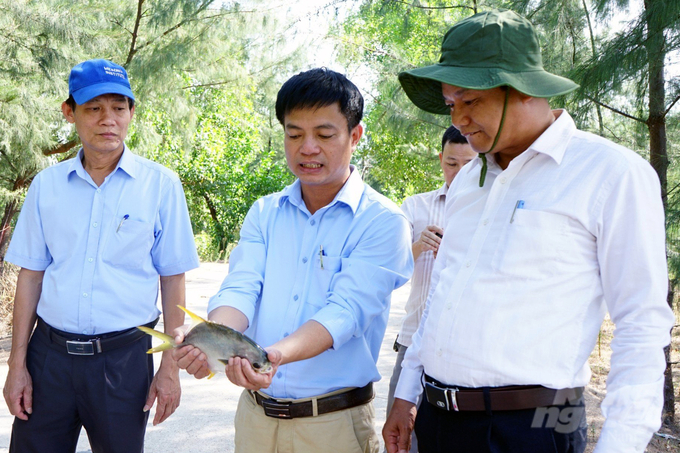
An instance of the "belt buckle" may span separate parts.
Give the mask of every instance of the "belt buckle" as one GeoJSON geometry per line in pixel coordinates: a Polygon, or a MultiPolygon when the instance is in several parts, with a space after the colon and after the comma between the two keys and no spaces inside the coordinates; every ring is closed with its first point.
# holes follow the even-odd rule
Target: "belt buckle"
{"type": "Polygon", "coordinates": [[[292,415],[290,411],[291,402],[280,402],[275,400],[269,399],[262,399],[262,406],[266,415],[270,417],[282,419],[293,419],[292,415]]]}
{"type": "Polygon", "coordinates": [[[93,355],[96,353],[101,353],[101,343],[99,338],[87,341],[76,341],[74,340],[66,341],[66,345],[67,353],[71,355],[78,355],[82,356],[86,355],[88,356],[93,355]]]}
{"type": "Polygon", "coordinates": [[[425,382],[425,391],[428,402],[446,411],[459,411],[456,395],[459,389],[455,387],[447,387],[439,386],[432,382],[425,382]]]}
{"type": "Polygon", "coordinates": [[[454,387],[455,388],[447,388],[445,391],[448,400],[450,404],[451,408],[447,408],[447,410],[451,410],[458,412],[459,408],[457,402],[456,393],[459,392],[459,389],[454,387]]]}

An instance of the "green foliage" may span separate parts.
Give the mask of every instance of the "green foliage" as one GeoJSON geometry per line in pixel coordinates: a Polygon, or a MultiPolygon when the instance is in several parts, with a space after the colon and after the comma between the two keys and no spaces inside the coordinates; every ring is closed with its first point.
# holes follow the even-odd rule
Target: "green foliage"
{"type": "Polygon", "coordinates": [[[199,107],[192,135],[188,137],[179,135],[174,131],[166,113],[157,109],[147,111],[147,120],[154,124],[157,133],[162,139],[160,144],[150,152],[150,157],[176,171],[183,183],[189,204],[194,232],[207,232],[211,239],[209,247],[203,239],[202,250],[204,256],[212,258],[224,258],[229,245],[237,241],[239,229],[248,210],[257,198],[283,188],[291,179],[284,164],[276,160],[274,152],[262,150],[259,130],[264,122],[263,118],[255,113],[247,91],[236,91],[223,88],[195,88],[184,92],[186,102],[199,107]]]}
{"type": "Polygon", "coordinates": [[[139,0],[128,2],[109,0],[90,0],[79,2],[63,0],[0,0],[0,267],[13,219],[21,206],[22,196],[36,173],[46,166],[74,155],[79,144],[74,128],[63,120],[59,106],[68,95],[67,79],[71,66],[90,58],[108,58],[127,68],[137,101],[135,115],[127,142],[131,149],[142,155],[151,155],[179,172],[184,180],[196,187],[186,190],[195,229],[213,234],[219,250],[225,251],[225,243],[234,240],[246,206],[258,195],[279,187],[288,176],[282,171],[278,122],[271,120],[270,107],[282,78],[303,64],[295,50],[280,51],[286,42],[278,21],[267,7],[258,12],[259,0],[249,1],[250,9],[242,8],[239,4],[205,0],[139,0]],[[222,102],[235,107],[223,118],[217,117],[215,106],[222,102]],[[215,214],[207,211],[208,198],[214,204],[215,214]]]}
{"type": "Polygon", "coordinates": [[[451,2],[440,1],[420,2],[401,2],[385,0],[365,0],[361,5],[357,13],[348,17],[334,32],[339,43],[340,57],[349,67],[360,62],[370,67],[373,90],[368,93],[365,118],[366,134],[355,156],[355,161],[367,182],[397,202],[412,194],[434,189],[442,184],[437,155],[441,146],[441,137],[450,123],[449,117],[429,114],[416,108],[405,95],[396,77],[400,71],[434,63],[439,59],[442,37],[448,28],[462,18],[473,13],[473,2],[461,2],[461,6],[451,6],[451,2]]]}

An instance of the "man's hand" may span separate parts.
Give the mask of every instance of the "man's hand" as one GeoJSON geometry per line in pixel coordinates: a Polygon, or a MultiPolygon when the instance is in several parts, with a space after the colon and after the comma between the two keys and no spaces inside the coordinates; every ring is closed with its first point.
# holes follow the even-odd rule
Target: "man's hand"
{"type": "Polygon", "coordinates": [[[5,400],[11,414],[22,420],[28,420],[28,416],[32,413],[32,379],[26,367],[10,367],[6,380],[3,392],[5,400]]]}
{"type": "MultiPolygon", "coordinates": [[[[175,361],[178,367],[185,370],[197,379],[201,379],[210,375],[211,371],[208,365],[207,356],[199,349],[191,345],[187,345],[180,348],[175,348],[172,352],[172,357],[175,361]]],[[[185,333],[189,327],[187,324],[174,330],[176,344],[180,344],[184,341],[185,333]]]]}
{"type": "Polygon", "coordinates": [[[168,352],[166,352],[159,368],[152,381],[146,403],[143,409],[146,413],[153,405],[157,398],[156,412],[153,422],[154,426],[164,421],[175,412],[180,403],[181,394],[181,390],[179,378],[179,370],[176,363],[172,359],[168,352]]]}
{"type": "Polygon", "coordinates": [[[397,398],[395,398],[392,408],[383,428],[382,433],[387,453],[407,453],[411,447],[411,435],[414,426],[416,415],[416,406],[411,402],[397,398]]]}
{"type": "Polygon", "coordinates": [[[266,348],[269,361],[272,363],[272,370],[267,373],[259,373],[255,371],[247,359],[236,357],[231,358],[225,369],[225,373],[231,382],[237,385],[253,391],[256,391],[270,386],[274,375],[275,375],[283,357],[281,352],[276,349],[270,348],[266,348]]]}
{"type": "Polygon", "coordinates": [[[443,229],[435,225],[429,225],[422,231],[418,240],[413,244],[412,249],[415,260],[422,253],[428,251],[433,251],[436,257],[442,239],[443,229]]]}

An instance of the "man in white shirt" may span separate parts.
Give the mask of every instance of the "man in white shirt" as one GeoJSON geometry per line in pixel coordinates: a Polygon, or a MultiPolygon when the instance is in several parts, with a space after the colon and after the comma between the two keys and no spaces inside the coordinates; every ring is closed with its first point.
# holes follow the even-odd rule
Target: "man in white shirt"
{"type": "Polygon", "coordinates": [[[667,286],[664,219],[658,178],[649,164],[634,152],[597,136],[578,130],[566,110],[551,110],[547,98],[568,93],[578,85],[543,70],[537,37],[530,23],[510,10],[492,10],[469,17],[453,26],[443,39],[441,63],[400,73],[400,81],[410,99],[423,110],[448,115],[481,158],[464,167],[452,184],[447,195],[445,229],[457,234],[444,236],[435,265],[426,310],[405,357],[393,407],[383,431],[388,453],[407,451],[414,422],[420,452],[583,452],[585,447],[585,414],[578,396],[591,377],[587,362],[607,309],[616,327],[611,345],[613,352],[602,411],[606,419],[595,452],[642,452],[660,424],[664,363],[663,347],[669,343],[673,314],[666,302],[667,286]],[[424,382],[426,397],[416,412],[415,402],[422,391],[421,376],[424,382]]]}
{"type": "MultiPolygon", "coordinates": [[[[394,400],[394,394],[401,370],[401,365],[407,349],[411,344],[411,338],[417,329],[424,309],[435,259],[444,232],[442,228],[447,190],[462,167],[477,156],[460,132],[451,125],[442,136],[442,150],[439,154],[440,165],[446,183],[437,190],[418,194],[405,198],[401,208],[410,223],[413,243],[412,248],[414,263],[414,271],[411,281],[411,291],[405,307],[406,312],[394,347],[397,357],[392,376],[390,380],[386,413],[389,414],[394,400]]],[[[416,437],[412,435],[411,453],[418,452],[416,437]]]]}

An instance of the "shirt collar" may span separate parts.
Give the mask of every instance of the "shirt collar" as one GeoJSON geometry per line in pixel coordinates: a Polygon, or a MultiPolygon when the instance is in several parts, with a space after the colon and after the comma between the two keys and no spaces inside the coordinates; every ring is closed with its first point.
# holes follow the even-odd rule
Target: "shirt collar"
{"type": "Polygon", "coordinates": [[[448,188],[446,184],[446,182],[444,182],[444,183],[437,191],[435,195],[436,198],[444,197],[445,198],[447,194],[448,190],[448,188]]]}
{"type": "Polygon", "coordinates": [[[558,109],[552,111],[556,119],[539,137],[528,149],[547,155],[553,159],[557,164],[561,163],[570,140],[576,130],[576,126],[572,118],[566,110],[562,109],[558,109]]]}
{"type": "MultiPolygon", "coordinates": [[[[353,214],[356,213],[364,191],[364,185],[360,175],[355,166],[350,165],[350,176],[328,207],[332,206],[337,203],[343,203],[352,209],[353,214]]],[[[299,208],[305,204],[302,199],[300,179],[297,179],[294,183],[287,187],[282,191],[282,195],[279,200],[279,206],[281,206],[287,201],[299,208]]]]}
{"type": "MultiPolygon", "coordinates": [[[[119,168],[129,175],[131,177],[135,179],[136,161],[132,152],[124,144],[124,151],[115,168],[111,173],[112,174],[116,172],[119,168]]],[[[83,148],[80,148],[76,156],[71,163],[67,175],[68,178],[74,172],[83,179],[87,179],[86,176],[87,173],[82,164],[83,156],[83,148]]]]}
{"type": "MultiPolygon", "coordinates": [[[[572,136],[576,130],[576,126],[572,118],[566,110],[562,109],[557,109],[552,111],[556,119],[525,152],[529,150],[549,156],[558,164],[560,164],[564,156],[568,144],[572,136]]],[[[500,169],[494,158],[488,158],[488,165],[489,169],[500,169]]],[[[481,165],[481,158],[478,157],[471,162],[471,170],[476,167],[481,165]]]]}

